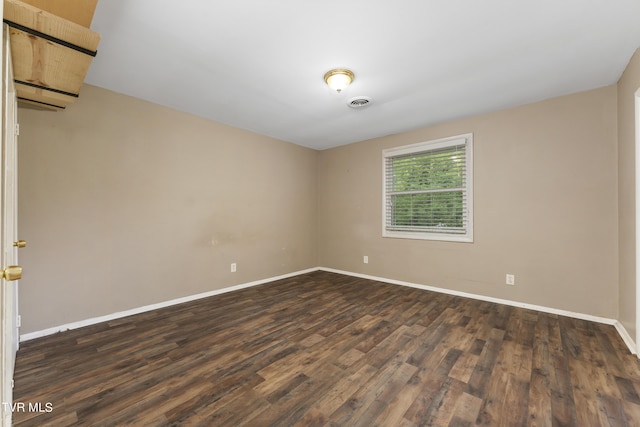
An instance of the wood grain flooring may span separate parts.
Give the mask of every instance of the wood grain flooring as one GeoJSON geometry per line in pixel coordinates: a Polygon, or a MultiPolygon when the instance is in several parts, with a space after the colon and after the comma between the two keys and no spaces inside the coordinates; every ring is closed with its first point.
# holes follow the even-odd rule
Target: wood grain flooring
{"type": "Polygon", "coordinates": [[[479,425],[512,426],[640,426],[640,362],[630,354],[612,326],[319,271],[22,343],[16,364],[14,402],[24,403],[26,410],[13,412],[17,426],[117,426],[462,426],[479,425]]]}

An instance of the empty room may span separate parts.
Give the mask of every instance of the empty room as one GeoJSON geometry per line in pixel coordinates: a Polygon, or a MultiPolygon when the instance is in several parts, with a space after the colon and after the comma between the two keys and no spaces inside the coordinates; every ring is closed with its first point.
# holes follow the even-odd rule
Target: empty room
{"type": "Polygon", "coordinates": [[[37,426],[472,426],[640,426],[640,310],[636,172],[640,159],[640,5],[637,1],[583,2],[524,1],[286,2],[72,0],[61,2],[4,0],[2,232],[3,255],[2,425],[37,426]],[[74,77],[79,91],[56,87],[74,77]]]}

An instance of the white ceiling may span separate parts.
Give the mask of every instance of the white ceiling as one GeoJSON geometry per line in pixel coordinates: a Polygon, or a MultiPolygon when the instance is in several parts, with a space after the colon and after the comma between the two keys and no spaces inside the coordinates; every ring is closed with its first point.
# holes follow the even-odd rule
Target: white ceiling
{"type": "Polygon", "coordinates": [[[103,35],[98,51],[87,77],[87,83],[234,126],[318,150],[409,130],[457,118],[483,113],[616,83],[640,41],[640,0],[245,0],[99,0],[91,28],[103,35]],[[348,67],[357,75],[352,85],[339,94],[331,91],[323,81],[324,72],[337,67],[348,67]],[[357,111],[346,106],[349,98],[366,95],[373,100],[369,107],[357,111]]]}

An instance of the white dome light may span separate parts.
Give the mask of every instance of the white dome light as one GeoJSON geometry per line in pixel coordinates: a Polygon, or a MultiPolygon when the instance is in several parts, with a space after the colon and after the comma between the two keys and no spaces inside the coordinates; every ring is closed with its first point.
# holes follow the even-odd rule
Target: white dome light
{"type": "Polygon", "coordinates": [[[347,69],[334,69],[329,71],[324,75],[324,79],[328,86],[339,93],[345,88],[351,84],[355,77],[353,72],[347,69]]]}

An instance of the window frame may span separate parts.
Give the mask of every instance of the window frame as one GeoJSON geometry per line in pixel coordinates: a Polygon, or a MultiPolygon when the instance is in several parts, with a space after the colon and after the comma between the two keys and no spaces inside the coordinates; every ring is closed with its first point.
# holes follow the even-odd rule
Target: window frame
{"type": "Polygon", "coordinates": [[[382,237],[389,238],[398,238],[473,243],[474,239],[473,228],[473,133],[459,135],[421,142],[414,144],[385,149],[382,152],[382,237]],[[387,214],[388,210],[387,189],[387,159],[410,154],[424,153],[457,145],[465,145],[466,178],[463,195],[466,193],[466,209],[467,207],[465,233],[436,233],[428,231],[411,231],[387,230],[387,214]]]}

